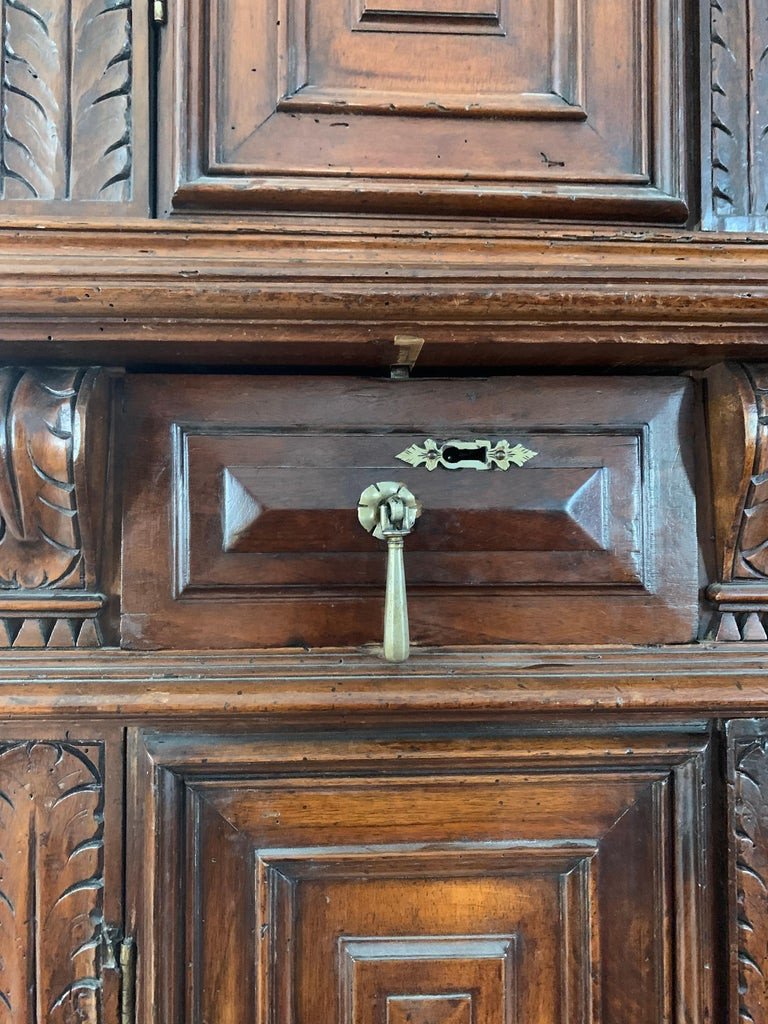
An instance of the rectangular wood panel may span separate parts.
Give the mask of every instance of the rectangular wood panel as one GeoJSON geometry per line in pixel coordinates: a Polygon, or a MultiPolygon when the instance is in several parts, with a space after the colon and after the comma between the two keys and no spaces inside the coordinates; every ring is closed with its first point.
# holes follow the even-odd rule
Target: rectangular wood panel
{"type": "Polygon", "coordinates": [[[398,481],[409,487],[424,510],[405,546],[412,636],[417,643],[568,642],[655,642],[691,640],[697,629],[697,561],[690,456],[690,388],[682,379],[614,380],[545,378],[445,381],[394,381],[317,378],[136,377],[128,382],[129,406],[124,426],[126,481],[122,639],[126,647],[336,646],[380,641],[386,548],[359,525],[357,508],[364,490],[380,481],[398,481]],[[462,437],[474,452],[526,449],[525,464],[481,470],[429,463],[429,442],[443,444],[449,461],[462,437]]]}
{"type": "Polygon", "coordinates": [[[711,1012],[710,925],[702,895],[709,878],[708,766],[704,735],[597,734],[552,739],[509,729],[487,737],[452,728],[450,737],[438,730],[381,739],[296,733],[206,736],[146,733],[135,736],[134,802],[143,822],[133,837],[131,888],[144,957],[139,1007],[158,1024],[215,1020],[228,1024],[314,1024],[318,1019],[347,1024],[401,1024],[406,1020],[445,1024],[594,1024],[655,1024],[664,1019],[704,1024],[711,1012]],[[222,893],[238,893],[238,900],[223,904],[222,893]]]}
{"type": "Polygon", "coordinates": [[[146,216],[149,212],[148,39],[148,6],[135,0],[1,0],[0,13],[4,27],[0,97],[2,105],[2,132],[0,136],[0,209],[6,215],[88,217],[146,216]]]}
{"type": "Polygon", "coordinates": [[[409,0],[405,3],[334,0],[272,0],[256,5],[216,0],[203,9],[188,0],[173,5],[169,35],[164,41],[159,103],[173,130],[161,140],[162,212],[219,209],[426,213],[626,219],[678,222],[687,219],[687,97],[683,47],[688,27],[684,0],[555,0],[543,5],[532,0],[409,0]]]}

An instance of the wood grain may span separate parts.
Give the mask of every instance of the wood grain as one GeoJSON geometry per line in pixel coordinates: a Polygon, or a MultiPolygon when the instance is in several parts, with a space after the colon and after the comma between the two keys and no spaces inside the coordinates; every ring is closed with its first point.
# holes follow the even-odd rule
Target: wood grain
{"type": "Polygon", "coordinates": [[[708,365],[739,353],[761,359],[768,305],[768,247],[749,239],[709,235],[554,230],[543,240],[534,232],[495,225],[364,221],[272,221],[216,229],[189,225],[123,226],[117,231],[76,226],[40,231],[38,226],[0,227],[0,352],[28,364],[31,343],[37,359],[61,360],[62,342],[73,360],[110,365],[163,363],[333,365],[389,367],[397,358],[394,335],[413,332],[426,339],[417,368],[484,366],[708,365]]]}
{"type": "Polygon", "coordinates": [[[730,723],[728,731],[729,842],[730,858],[729,870],[731,963],[731,1021],[735,1024],[764,1024],[768,1019],[768,870],[768,829],[766,825],[766,792],[768,788],[768,730],[766,721],[730,723]]]}
{"type": "Polygon", "coordinates": [[[439,5],[408,6],[366,17],[366,7],[333,0],[283,0],[257,8],[214,2],[202,18],[195,4],[184,0],[173,7],[171,32],[162,40],[158,103],[168,129],[159,136],[159,214],[184,216],[215,211],[251,215],[269,210],[452,217],[458,215],[684,223],[690,214],[687,199],[685,5],[677,0],[548,4],[502,0],[483,16],[453,17],[439,5]]]}
{"type": "Polygon", "coordinates": [[[103,784],[100,749],[45,741],[3,745],[0,754],[0,903],[0,1012],[3,1020],[28,1024],[62,1024],[74,1020],[97,1024],[102,1021],[103,991],[101,972],[106,936],[103,906],[104,871],[103,856],[103,784]]]}
{"type": "Polygon", "coordinates": [[[721,581],[708,587],[708,596],[718,609],[712,628],[713,634],[723,641],[765,641],[768,608],[765,581],[768,576],[768,382],[764,365],[729,365],[714,368],[707,374],[709,444],[717,552],[721,581]]]}
{"type": "Polygon", "coordinates": [[[385,1020],[374,1011],[392,997],[472,992],[480,1021],[529,1020],[536,1023],[584,1024],[596,1018],[654,1023],[673,1016],[700,1024],[712,1013],[711,934],[704,892],[710,876],[709,774],[706,732],[559,730],[557,737],[521,728],[484,734],[454,724],[445,729],[350,735],[285,732],[199,735],[137,732],[131,738],[133,804],[141,815],[130,856],[134,909],[145,958],[139,1009],[160,1024],[194,1013],[227,1021],[291,1019],[307,1023],[320,1018],[364,1022],[385,1020]],[[241,893],[232,913],[221,916],[221,892],[241,893]]]}
{"type": "Polygon", "coordinates": [[[708,103],[702,105],[705,131],[705,169],[709,168],[711,177],[705,186],[705,224],[710,227],[740,231],[768,229],[768,67],[768,3],[764,0],[716,0],[702,7],[704,37],[710,59],[702,62],[704,88],[708,103]]]}
{"type": "Polygon", "coordinates": [[[83,622],[98,613],[106,601],[96,590],[103,577],[100,570],[110,562],[111,552],[102,549],[108,545],[111,497],[107,492],[107,467],[110,444],[110,380],[101,371],[88,369],[7,367],[0,369],[0,617],[0,646],[39,646],[88,642],[83,622]]]}
{"type": "Polygon", "coordinates": [[[353,377],[232,377],[135,375],[126,380],[126,410],[119,461],[131,480],[124,507],[121,643],[128,648],[338,646],[375,642],[382,636],[384,556],[357,521],[359,495],[376,480],[403,480],[424,507],[406,547],[411,640],[416,644],[635,642],[688,642],[698,634],[698,589],[690,473],[691,391],[689,383],[676,378],[614,378],[609,388],[596,378],[522,377],[402,382],[353,377]],[[416,439],[453,437],[459,424],[466,438],[520,436],[539,455],[510,472],[413,468],[399,462],[396,455],[416,439]],[[235,466],[261,510],[252,531],[228,546],[224,535],[227,469],[235,466]]]}
{"type": "MultiPolygon", "coordinates": [[[[133,25],[133,0],[4,0],[0,14],[4,22],[2,69],[3,132],[0,141],[0,198],[12,209],[19,212],[37,207],[60,216],[105,206],[104,214],[117,203],[125,211],[146,209],[145,172],[133,174],[134,145],[146,146],[145,125],[146,99],[139,94],[146,89],[146,72],[141,68],[137,85],[134,80],[134,61],[145,53],[146,20],[139,3],[133,25]]],[[[149,152],[139,151],[139,165],[148,164],[149,152]]]]}
{"type": "Polygon", "coordinates": [[[113,651],[5,651],[0,659],[0,717],[9,721],[76,718],[96,714],[166,722],[178,716],[216,720],[242,720],[252,715],[313,722],[317,717],[347,723],[425,718],[429,720],[520,718],[526,714],[603,714],[741,717],[768,712],[768,658],[764,644],[723,645],[705,643],[686,646],[617,648],[603,646],[572,648],[515,646],[478,650],[414,649],[406,666],[392,666],[381,661],[374,650],[314,650],[310,652],[211,652],[141,653],[113,651]]]}

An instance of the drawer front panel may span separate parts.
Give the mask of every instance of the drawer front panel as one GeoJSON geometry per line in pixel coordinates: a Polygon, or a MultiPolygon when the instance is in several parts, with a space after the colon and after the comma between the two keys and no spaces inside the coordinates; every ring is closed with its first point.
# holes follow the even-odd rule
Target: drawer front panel
{"type": "Polygon", "coordinates": [[[525,435],[525,444],[537,450],[537,458],[520,470],[507,472],[427,471],[397,462],[396,454],[420,439],[412,434],[314,436],[310,434],[210,436],[189,433],[183,437],[185,476],[179,516],[189,523],[188,543],[182,552],[183,594],[206,587],[314,586],[344,591],[351,586],[381,586],[382,552],[359,525],[355,511],[362,490],[370,482],[394,478],[405,483],[423,504],[423,513],[407,544],[410,586],[434,584],[515,585],[522,582],[642,584],[639,437],[525,435]]]}
{"type": "MultiPolygon", "coordinates": [[[[375,642],[380,632],[386,549],[358,524],[357,507],[363,489],[385,479],[404,483],[422,504],[422,514],[405,544],[413,639],[417,642],[684,640],[692,638],[696,597],[695,510],[684,454],[690,440],[686,384],[679,381],[522,380],[373,382],[350,379],[140,378],[129,382],[129,482],[125,526],[124,642],[149,647],[167,640],[187,646],[335,645],[375,642]],[[519,444],[534,456],[505,470],[416,466],[398,457],[408,451],[428,449],[428,440],[519,444]],[[543,611],[558,624],[540,622],[543,611]]],[[[482,463],[482,444],[465,461],[482,463]]]]}

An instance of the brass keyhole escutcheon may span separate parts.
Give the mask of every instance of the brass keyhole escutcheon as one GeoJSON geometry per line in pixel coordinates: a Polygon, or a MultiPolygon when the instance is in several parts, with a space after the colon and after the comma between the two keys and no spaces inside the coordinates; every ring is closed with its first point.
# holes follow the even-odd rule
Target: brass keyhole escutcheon
{"type": "Polygon", "coordinates": [[[421,512],[421,506],[413,494],[401,483],[389,481],[374,483],[366,488],[361,495],[358,506],[358,518],[362,526],[376,538],[387,542],[387,569],[385,601],[383,656],[387,661],[402,662],[408,658],[410,645],[407,598],[404,562],[404,539],[412,530],[421,512]]]}

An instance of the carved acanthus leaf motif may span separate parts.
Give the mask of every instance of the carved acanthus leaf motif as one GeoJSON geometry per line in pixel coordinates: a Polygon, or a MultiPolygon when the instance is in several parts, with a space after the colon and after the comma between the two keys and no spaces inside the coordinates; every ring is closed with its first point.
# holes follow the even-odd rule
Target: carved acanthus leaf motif
{"type": "Polygon", "coordinates": [[[0,751],[0,1021],[16,1024],[103,1024],[101,1011],[103,935],[103,788],[100,768],[91,760],[91,749],[46,741],[10,745],[0,751]]]}
{"type": "Polygon", "coordinates": [[[4,199],[50,199],[127,200],[131,192],[131,0],[0,0],[4,22],[2,97],[3,107],[2,157],[0,168],[4,199]]]}
{"type": "Polygon", "coordinates": [[[0,513],[4,527],[0,541],[0,588],[48,588],[64,583],[72,576],[76,584],[80,584],[81,550],[74,472],[76,437],[76,399],[85,371],[68,369],[38,369],[22,372],[7,368],[0,372],[0,396],[6,416],[0,429],[0,513]]]}
{"type": "Polygon", "coordinates": [[[710,75],[710,116],[712,209],[715,217],[727,222],[729,218],[764,218],[768,212],[768,0],[709,0],[710,75]]]}
{"type": "Polygon", "coordinates": [[[754,395],[756,421],[755,454],[743,510],[734,576],[738,578],[768,578],[768,378],[762,368],[752,366],[747,368],[754,395]]]}
{"type": "Polygon", "coordinates": [[[739,1019],[745,1024],[768,1024],[768,1002],[765,997],[768,986],[768,736],[761,736],[747,741],[736,740],[733,811],[734,819],[732,823],[735,858],[739,1019]]]}
{"type": "Polygon", "coordinates": [[[751,65],[750,96],[752,111],[751,131],[752,135],[752,165],[751,172],[752,206],[757,215],[768,216],[768,0],[750,0],[750,25],[751,65]]]}

